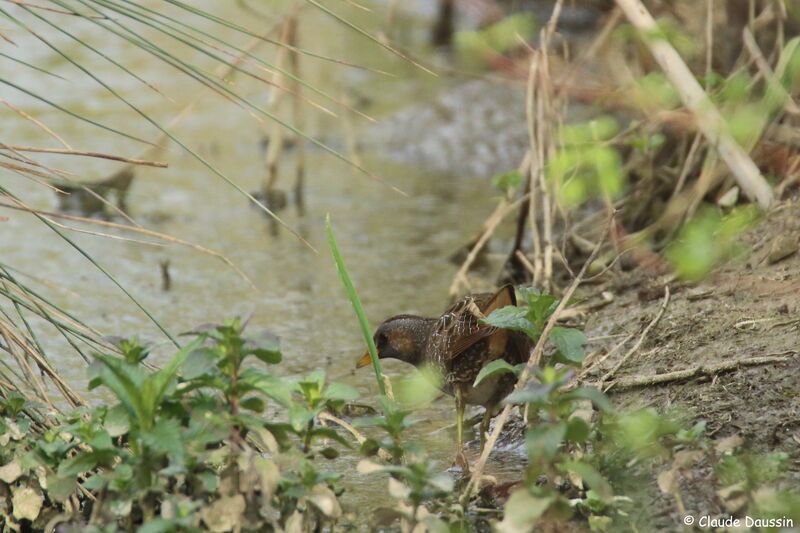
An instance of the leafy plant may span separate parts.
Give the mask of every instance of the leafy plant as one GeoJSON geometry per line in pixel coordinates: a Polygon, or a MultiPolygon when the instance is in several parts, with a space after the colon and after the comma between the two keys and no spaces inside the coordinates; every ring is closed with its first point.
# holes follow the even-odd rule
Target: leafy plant
{"type": "Polygon", "coordinates": [[[16,495],[0,521],[28,520],[39,530],[56,515],[84,531],[163,531],[283,528],[292,523],[311,528],[333,523],[342,515],[337,498],[342,491],[334,485],[341,476],[317,467],[314,457],[332,458],[338,454],[329,442],[348,444],[335,430],[316,424],[317,415],[357,397],[356,391],[344,385],[327,382],[319,371],[304,379],[290,380],[272,375],[262,365],[279,363],[281,356],[277,338],[268,333],[245,338],[239,320],[223,325],[207,325],[189,334],[196,338],[176,353],[162,370],[151,372],[141,366],[149,351],[134,341],[121,341],[122,358],[100,353],[90,368],[91,388],[105,387],[114,395],[114,402],[92,408],[80,408],[63,417],[60,424],[39,434],[24,413],[25,403],[14,398],[3,401],[3,439],[0,489],[16,495]],[[286,412],[285,421],[264,415],[270,403],[286,412]]]}

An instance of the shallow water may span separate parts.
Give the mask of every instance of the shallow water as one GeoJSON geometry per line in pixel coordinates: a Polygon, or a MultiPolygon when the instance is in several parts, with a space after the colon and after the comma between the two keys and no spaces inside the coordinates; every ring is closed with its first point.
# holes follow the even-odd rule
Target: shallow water
{"type": "MultiPolygon", "coordinates": [[[[308,150],[305,215],[290,207],[279,215],[314,247],[314,251],[283,229],[274,234],[266,218],[243,196],[173,144],[155,159],[169,161],[168,169],[138,168],[128,199],[130,215],[144,226],[221,252],[253,279],[255,290],[219,259],[176,244],[153,246],[70,232],[69,236],[115,276],[173,335],[203,323],[252,315],[250,330],[268,329],[281,337],[284,359],[275,372],[298,376],[323,367],[331,379],[351,384],[360,391],[366,403],[373,403],[376,388],[369,368],[356,372],[353,364],[364,347],[354,315],[342,287],[324,237],[325,216],[330,215],[339,245],[372,323],[404,311],[437,316],[447,305],[447,290],[456,268],[446,258],[473,237],[496,202],[488,179],[433,172],[387,159],[369,136],[364,120],[353,119],[369,152],[362,154],[365,166],[404,192],[405,196],[365,176],[318,149],[308,150]],[[173,289],[162,292],[159,261],[169,259],[173,289]]],[[[31,281],[32,285],[106,335],[135,336],[160,344],[157,354],[169,353],[164,336],[100,271],[32,216],[4,210],[10,220],[0,223],[4,263],[58,285],[57,289],[31,281]]],[[[373,99],[364,110],[383,116],[405,105],[429,99],[444,82],[422,73],[314,12],[303,21],[302,46],[397,73],[396,79],[307,59],[302,66],[312,80],[338,96],[352,89],[373,99]]],[[[170,130],[245,190],[256,190],[265,173],[260,142],[269,127],[220,97],[206,94],[193,113],[170,130]]],[[[85,21],[73,30],[83,38],[102,43],[103,51],[124,62],[175,102],[160,95],[62,37],[54,39],[158,121],[167,124],[203,88],[118,40],[109,40],[85,21]]],[[[8,34],[22,45],[13,54],[27,61],[48,68],[70,80],[65,82],[26,71],[0,58],[1,67],[21,73],[14,81],[47,96],[60,104],[147,139],[155,140],[159,133],[108,92],[18,30],[8,34]]],[[[136,157],[142,145],[76,121],[2,85],[0,96],[32,113],[77,148],[136,157]]],[[[453,453],[454,434],[441,428],[455,420],[451,398],[441,398],[417,413],[420,424],[415,430],[445,469],[453,453]]],[[[56,368],[80,391],[85,391],[85,365],[52,334],[41,338],[56,368]]],[[[349,503],[375,502],[375,484],[385,481],[355,474],[356,456],[347,454],[330,465],[334,469],[348,473],[349,503]]],[[[3,108],[5,142],[37,146],[58,146],[46,133],[3,108]]],[[[53,191],[7,172],[2,183],[32,207],[55,211],[57,204],[53,191]]],[[[101,179],[121,167],[95,159],[38,157],[42,161],[75,173],[78,179],[101,179]]],[[[345,124],[313,111],[306,119],[310,130],[339,149],[345,146],[345,124]]],[[[238,76],[231,85],[261,105],[268,95],[264,85],[238,76]]],[[[292,189],[292,152],[282,158],[280,188],[292,189]]],[[[410,368],[394,360],[384,366],[391,377],[402,376],[410,368]]],[[[515,457],[495,466],[499,470],[517,470],[515,457]]],[[[230,7],[221,14],[241,21],[244,14],[230,7]]],[[[371,16],[348,11],[348,15],[368,24],[371,16]]],[[[71,226],[96,231],[103,228],[70,222],[71,226]]],[[[239,44],[247,40],[227,34],[239,44]]],[[[265,58],[275,53],[264,47],[265,58]]]]}

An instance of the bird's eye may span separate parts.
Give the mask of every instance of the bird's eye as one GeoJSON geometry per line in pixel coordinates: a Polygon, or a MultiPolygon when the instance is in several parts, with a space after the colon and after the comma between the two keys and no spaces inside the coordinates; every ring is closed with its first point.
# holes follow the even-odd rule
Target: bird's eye
{"type": "Polygon", "coordinates": [[[388,340],[385,334],[384,333],[380,333],[376,336],[375,340],[376,348],[379,350],[384,346],[386,345],[388,340]]]}

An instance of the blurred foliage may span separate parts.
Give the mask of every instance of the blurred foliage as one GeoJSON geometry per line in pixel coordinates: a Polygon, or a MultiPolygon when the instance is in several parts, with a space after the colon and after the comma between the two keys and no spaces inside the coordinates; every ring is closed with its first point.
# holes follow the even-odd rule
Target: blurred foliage
{"type": "Polygon", "coordinates": [[[695,280],[703,277],[723,261],[735,256],[744,250],[737,242],[738,237],[758,220],[758,212],[753,206],[746,206],[724,214],[718,209],[707,207],[703,209],[682,227],[678,236],[666,251],[666,257],[671,262],[679,276],[685,279],[695,280]]]}
{"type": "Polygon", "coordinates": [[[621,155],[610,141],[620,132],[616,120],[610,117],[601,117],[581,124],[572,124],[564,126],[559,133],[561,144],[557,152],[548,165],[547,174],[558,194],[558,198],[566,208],[579,206],[591,198],[598,197],[611,201],[624,192],[625,184],[621,155]]]}

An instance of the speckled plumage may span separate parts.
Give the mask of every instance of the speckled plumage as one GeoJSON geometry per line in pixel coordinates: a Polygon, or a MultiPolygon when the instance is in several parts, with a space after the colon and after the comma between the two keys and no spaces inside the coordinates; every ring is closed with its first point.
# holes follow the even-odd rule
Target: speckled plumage
{"type": "MultiPolygon", "coordinates": [[[[460,422],[464,404],[483,405],[487,410],[484,426],[488,425],[488,417],[500,401],[512,390],[516,380],[512,373],[504,373],[488,378],[476,387],[472,386],[481,369],[487,364],[498,359],[504,359],[513,366],[527,361],[531,346],[529,339],[523,333],[497,328],[479,323],[480,319],[490,314],[493,310],[516,304],[513,286],[507,284],[495,293],[469,294],[454,304],[438,318],[430,318],[411,315],[398,315],[385,320],[375,333],[374,338],[379,357],[400,359],[417,367],[429,365],[439,372],[442,378],[440,386],[445,393],[455,396],[460,422]]],[[[358,366],[369,364],[369,355],[365,354],[358,366]]]]}

